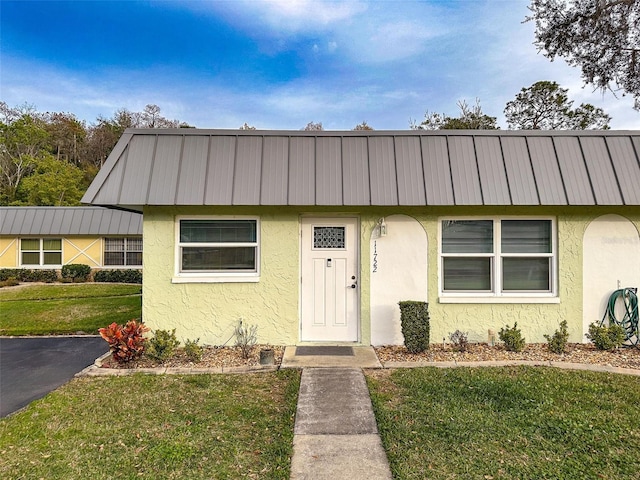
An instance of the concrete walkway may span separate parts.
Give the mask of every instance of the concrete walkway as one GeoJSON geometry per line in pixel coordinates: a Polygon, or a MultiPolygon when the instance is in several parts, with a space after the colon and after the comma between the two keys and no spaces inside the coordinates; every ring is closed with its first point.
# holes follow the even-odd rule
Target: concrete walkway
{"type": "Polygon", "coordinates": [[[338,480],[342,479],[357,480],[364,479],[373,480],[392,479],[387,458],[379,437],[368,390],[362,370],[358,368],[328,367],[330,368],[303,368],[295,424],[291,476],[291,480],[338,480]]]}

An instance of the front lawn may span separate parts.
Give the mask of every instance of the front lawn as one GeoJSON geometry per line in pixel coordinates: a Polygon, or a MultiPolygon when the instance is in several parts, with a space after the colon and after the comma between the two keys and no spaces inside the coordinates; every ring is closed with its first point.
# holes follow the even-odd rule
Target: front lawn
{"type": "Polygon", "coordinates": [[[109,479],[234,479],[238,478],[289,479],[292,452],[293,430],[300,376],[299,371],[288,370],[279,372],[237,375],[158,376],[141,374],[123,377],[101,377],[76,379],[16,414],[0,421],[0,478],[90,478],[94,480],[109,479]]]}
{"type": "Polygon", "coordinates": [[[454,478],[477,479],[583,479],[587,478],[636,479],[640,473],[640,417],[639,412],[640,378],[634,376],[530,367],[486,368],[429,368],[368,372],[368,382],[379,428],[395,479],[449,479],[454,478]]]}
{"type": "Polygon", "coordinates": [[[0,335],[27,335],[70,334],[80,331],[90,334],[98,334],[97,330],[113,322],[122,323],[141,316],[141,285],[105,284],[86,283],[88,284],[62,284],[30,285],[0,289],[0,335]]]}

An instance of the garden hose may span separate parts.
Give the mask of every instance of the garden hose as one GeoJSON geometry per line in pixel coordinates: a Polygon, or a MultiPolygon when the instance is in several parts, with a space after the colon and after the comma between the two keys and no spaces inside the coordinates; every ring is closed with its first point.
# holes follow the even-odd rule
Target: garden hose
{"type": "Polygon", "coordinates": [[[614,291],[611,295],[607,303],[607,307],[601,323],[602,326],[607,318],[610,325],[616,324],[622,327],[625,333],[625,343],[628,345],[638,345],[640,340],[638,300],[637,293],[638,288],[625,288],[614,291]],[[616,306],[620,301],[623,306],[624,316],[620,319],[616,318],[616,306]]]}

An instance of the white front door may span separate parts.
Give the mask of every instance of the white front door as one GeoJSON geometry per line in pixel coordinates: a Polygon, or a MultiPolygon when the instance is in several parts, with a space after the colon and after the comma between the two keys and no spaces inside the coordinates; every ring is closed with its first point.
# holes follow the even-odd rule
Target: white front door
{"type": "Polygon", "coordinates": [[[315,342],[358,342],[358,303],[359,295],[358,272],[358,220],[354,218],[302,218],[301,225],[301,340],[315,342]]]}

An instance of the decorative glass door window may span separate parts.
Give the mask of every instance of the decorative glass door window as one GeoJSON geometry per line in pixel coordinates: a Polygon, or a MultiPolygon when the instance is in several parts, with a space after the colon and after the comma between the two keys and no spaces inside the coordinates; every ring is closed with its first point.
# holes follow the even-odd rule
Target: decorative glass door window
{"type": "Polygon", "coordinates": [[[341,226],[313,226],[313,249],[345,249],[345,227],[341,226]]]}
{"type": "Polygon", "coordinates": [[[21,266],[57,266],[62,265],[62,240],[59,238],[30,238],[28,239],[21,239],[20,246],[21,266]]]}

